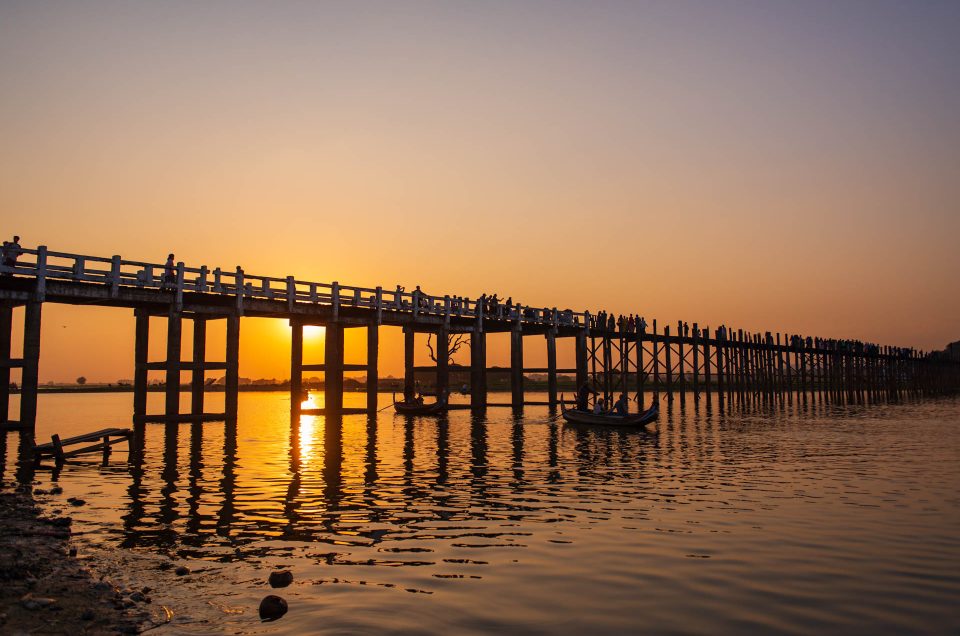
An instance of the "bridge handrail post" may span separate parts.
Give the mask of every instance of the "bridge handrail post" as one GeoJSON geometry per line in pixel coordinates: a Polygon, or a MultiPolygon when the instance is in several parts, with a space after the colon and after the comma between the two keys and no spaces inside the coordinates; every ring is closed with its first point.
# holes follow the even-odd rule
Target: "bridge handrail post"
{"type": "Polygon", "coordinates": [[[177,311],[181,311],[183,304],[184,278],[184,262],[181,261],[177,263],[176,278],[176,293],[175,300],[177,311]]]}
{"type": "Polygon", "coordinates": [[[412,313],[415,321],[418,317],[420,305],[420,294],[422,293],[415,289],[412,295],[413,299],[412,308],[412,313]]]}
{"type": "Polygon", "coordinates": [[[223,293],[223,289],[221,281],[222,274],[222,270],[218,267],[214,269],[214,280],[213,291],[216,293],[223,293]]]}
{"type": "Polygon", "coordinates": [[[450,310],[451,306],[450,299],[449,295],[444,295],[444,323],[445,327],[449,327],[450,321],[450,310]]]}
{"type": "Polygon", "coordinates": [[[552,312],[552,325],[555,330],[558,326],[558,311],[556,307],[553,307],[552,312]]]}
{"type": "Polygon", "coordinates": [[[46,279],[47,271],[47,247],[43,245],[37,247],[37,261],[36,266],[37,270],[36,289],[35,294],[36,300],[43,302],[45,298],[46,279]]]}
{"type": "Polygon", "coordinates": [[[113,255],[111,261],[110,284],[110,296],[115,299],[118,296],[120,279],[121,259],[119,255],[113,255]]]}
{"type": "Polygon", "coordinates": [[[338,281],[333,281],[331,289],[332,314],[334,322],[339,319],[340,301],[340,287],[338,281]]]}
{"type": "Polygon", "coordinates": [[[288,311],[292,312],[294,307],[296,296],[296,285],[295,280],[293,275],[288,275],[286,279],[287,283],[287,299],[288,311]]]}
{"type": "Polygon", "coordinates": [[[74,278],[78,280],[82,280],[85,270],[85,257],[77,255],[75,259],[73,270],[74,278]]]}
{"type": "Polygon", "coordinates": [[[244,290],[245,286],[244,281],[244,273],[241,267],[236,266],[235,281],[236,311],[238,316],[243,316],[243,306],[244,290]]]}
{"type": "Polygon", "coordinates": [[[317,287],[317,283],[310,283],[310,296],[311,302],[315,303],[319,302],[317,287]]]}
{"type": "Polygon", "coordinates": [[[197,281],[197,291],[203,293],[207,293],[208,289],[207,279],[209,271],[206,265],[202,265],[200,269],[200,274],[197,281]]]}
{"type": "Polygon", "coordinates": [[[376,301],[375,299],[376,307],[377,323],[378,325],[382,324],[383,297],[383,291],[381,286],[377,286],[376,289],[376,301]]]}

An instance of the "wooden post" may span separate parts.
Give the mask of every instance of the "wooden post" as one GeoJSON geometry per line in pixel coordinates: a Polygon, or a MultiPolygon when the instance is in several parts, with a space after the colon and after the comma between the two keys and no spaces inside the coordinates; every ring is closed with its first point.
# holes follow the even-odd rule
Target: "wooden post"
{"type": "Polygon", "coordinates": [[[200,317],[194,317],[193,322],[194,326],[193,339],[193,369],[191,379],[192,398],[191,403],[191,413],[201,415],[204,411],[205,369],[204,371],[205,357],[206,331],[206,318],[200,317]]]}
{"type": "Polygon", "coordinates": [[[53,434],[51,438],[53,449],[55,459],[58,466],[63,464],[65,460],[62,442],[58,434],[53,434]]]}
{"type": "Polygon", "coordinates": [[[746,352],[744,338],[744,333],[742,329],[738,329],[736,347],[737,345],[737,361],[736,368],[738,393],[743,396],[746,389],[746,379],[745,375],[746,369],[746,352]]]}
{"type": "Polygon", "coordinates": [[[612,334],[608,333],[601,338],[602,360],[602,367],[604,396],[607,400],[608,405],[612,404],[613,399],[612,390],[612,378],[613,374],[612,363],[612,334]]]}
{"type": "MultiPolygon", "coordinates": [[[[11,359],[11,347],[13,323],[13,306],[5,302],[0,304],[0,431],[2,431],[3,424],[9,420],[10,372],[10,367],[3,364],[11,359]]],[[[0,432],[0,435],[4,435],[5,440],[5,433],[0,432]]],[[[4,456],[1,452],[0,456],[4,456]]]]}
{"type": "Polygon", "coordinates": [[[684,346],[685,332],[682,321],[678,321],[677,329],[678,377],[678,389],[681,402],[685,402],[686,378],[685,351],[684,346]]]}
{"type": "Polygon", "coordinates": [[[776,387],[778,391],[782,393],[784,390],[784,368],[783,351],[781,345],[781,334],[778,332],[776,336],[776,352],[777,378],[776,387]]]}
{"type": "Polygon", "coordinates": [[[520,324],[518,321],[511,331],[511,372],[510,381],[512,397],[512,404],[515,409],[522,407],[524,399],[523,374],[523,335],[520,329],[520,324]]]}
{"type": "Polygon", "coordinates": [[[636,387],[638,410],[643,411],[645,407],[645,383],[646,381],[644,365],[644,346],[643,348],[644,335],[638,326],[636,334],[636,366],[637,372],[636,387]]]}
{"type": "Polygon", "coordinates": [[[32,436],[35,432],[40,351],[42,302],[34,301],[28,301],[25,306],[23,352],[23,364],[21,386],[20,422],[21,430],[27,432],[32,436]]]}
{"type": "Polygon", "coordinates": [[[480,410],[486,407],[487,394],[486,385],[486,333],[476,327],[471,333],[471,408],[480,410]]]}
{"type": "Polygon", "coordinates": [[[149,326],[149,315],[145,309],[138,308],[134,310],[136,324],[135,331],[135,354],[133,410],[135,423],[146,415],[148,375],[147,365],[148,361],[149,326]]]}
{"type": "Polygon", "coordinates": [[[699,399],[699,384],[698,377],[700,369],[699,358],[700,337],[698,323],[693,323],[692,340],[693,368],[692,385],[694,394],[696,399],[699,399]]]}
{"type": "Polygon", "coordinates": [[[715,344],[714,349],[715,361],[716,381],[717,393],[722,397],[725,388],[724,367],[724,350],[725,344],[721,338],[722,329],[714,329],[715,344]]]}
{"type": "Polygon", "coordinates": [[[557,373],[556,350],[556,329],[552,328],[546,332],[548,379],[548,398],[549,406],[554,407],[558,404],[557,373]]]}
{"type": "MultiPolygon", "coordinates": [[[[794,381],[795,371],[791,357],[791,353],[793,346],[788,334],[784,334],[785,382],[785,388],[790,394],[792,400],[792,393],[794,389],[794,381]]],[[[794,362],[795,360],[795,353],[794,355],[794,362]]]]}
{"type": "MultiPolygon", "coordinates": [[[[409,395],[413,393],[415,389],[415,373],[414,369],[415,351],[415,333],[414,328],[410,325],[403,326],[404,340],[404,395],[409,395]]],[[[417,303],[417,293],[414,292],[415,297],[414,303],[415,307],[417,303]]]]}
{"type": "Polygon", "coordinates": [[[652,359],[654,375],[655,390],[655,394],[658,395],[661,389],[660,374],[660,363],[659,359],[660,353],[660,340],[657,331],[657,321],[654,319],[652,323],[652,359]]]}
{"type": "Polygon", "coordinates": [[[703,367],[704,389],[709,397],[712,390],[711,381],[711,355],[710,332],[709,326],[702,331],[703,361],[703,367]]]}
{"type": "Polygon", "coordinates": [[[367,408],[368,414],[375,414],[378,410],[378,394],[379,384],[378,366],[379,344],[379,332],[378,321],[373,321],[367,324],[367,383],[366,387],[367,397],[367,408]]]}
{"type": "Polygon", "coordinates": [[[670,325],[665,326],[663,335],[665,346],[665,358],[666,378],[668,397],[669,401],[673,399],[672,393],[673,389],[673,379],[672,356],[671,357],[672,350],[670,340],[670,325]]]}
{"type": "Polygon", "coordinates": [[[578,389],[588,382],[587,344],[587,334],[586,327],[577,331],[575,338],[576,376],[576,381],[578,389]]]}
{"type": "Polygon", "coordinates": [[[796,356],[800,377],[800,390],[803,394],[804,401],[806,399],[807,387],[807,375],[806,370],[807,366],[806,361],[806,342],[803,339],[799,344],[799,350],[796,356]]]}
{"type": "Polygon", "coordinates": [[[436,364],[436,383],[437,399],[440,400],[444,394],[449,388],[449,331],[444,327],[437,331],[436,364]]]}
{"type": "Polygon", "coordinates": [[[588,350],[590,369],[590,381],[596,391],[598,389],[597,374],[596,337],[591,333],[589,341],[589,350],[588,350]]]}
{"type": "Polygon", "coordinates": [[[171,309],[168,315],[167,346],[166,359],[166,391],[165,412],[166,416],[175,416],[179,414],[179,399],[181,372],[181,351],[182,319],[180,313],[171,309]]]}
{"type": "Polygon", "coordinates": [[[228,423],[235,423],[238,411],[239,369],[240,331],[240,313],[231,313],[227,317],[226,360],[225,413],[228,423]]]}
{"type": "Polygon", "coordinates": [[[342,413],[343,399],[344,332],[343,326],[338,323],[328,323],[326,327],[324,369],[325,367],[325,407],[327,415],[334,415],[342,413]]]}
{"type": "Polygon", "coordinates": [[[300,415],[303,396],[302,380],[303,376],[303,324],[296,320],[290,319],[291,335],[291,360],[290,383],[290,402],[291,416],[296,417],[300,415]]]}

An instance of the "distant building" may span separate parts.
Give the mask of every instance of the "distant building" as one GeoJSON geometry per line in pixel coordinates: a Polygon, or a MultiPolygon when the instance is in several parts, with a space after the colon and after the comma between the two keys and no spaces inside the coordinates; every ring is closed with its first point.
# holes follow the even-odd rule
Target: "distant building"
{"type": "Polygon", "coordinates": [[[958,341],[948,344],[944,352],[949,359],[960,361],[960,339],[958,341]]]}

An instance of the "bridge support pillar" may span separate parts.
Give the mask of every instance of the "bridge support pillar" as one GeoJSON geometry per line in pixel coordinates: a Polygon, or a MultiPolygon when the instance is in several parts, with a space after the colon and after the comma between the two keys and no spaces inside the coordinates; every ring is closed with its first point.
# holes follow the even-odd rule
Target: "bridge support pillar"
{"type": "Polygon", "coordinates": [[[413,395],[415,388],[414,354],[415,352],[415,332],[412,326],[408,325],[403,327],[404,339],[404,396],[413,395]]]}
{"type": "Polygon", "coordinates": [[[470,344],[471,352],[471,407],[478,410],[486,407],[487,401],[486,347],[486,333],[475,328],[471,333],[471,340],[470,344]]]}
{"type": "Polygon", "coordinates": [[[181,370],[182,319],[181,314],[172,310],[168,316],[167,333],[167,342],[166,365],[165,415],[169,418],[176,418],[179,414],[179,402],[181,370]]]}
{"type": "Polygon", "coordinates": [[[514,409],[519,409],[523,407],[524,397],[523,374],[523,334],[518,323],[511,332],[511,367],[510,382],[512,398],[512,405],[514,409]]]}
{"type": "Polygon", "coordinates": [[[604,396],[607,401],[608,408],[614,402],[613,390],[613,376],[615,369],[613,368],[612,347],[613,336],[609,334],[602,337],[601,342],[601,357],[603,385],[604,396]]]}
{"type": "Polygon", "coordinates": [[[226,319],[227,320],[225,394],[225,417],[229,423],[235,423],[237,418],[238,406],[239,368],[240,322],[240,314],[229,314],[226,319]]]}
{"type": "Polygon", "coordinates": [[[437,331],[437,347],[436,351],[437,365],[436,390],[438,401],[442,399],[445,393],[449,388],[449,333],[447,329],[443,328],[437,331]]]}
{"type": "Polygon", "coordinates": [[[336,415],[342,413],[343,405],[344,340],[344,327],[338,323],[328,323],[325,328],[325,359],[324,363],[325,375],[325,409],[327,415],[336,415]]]}
{"type": "Polygon", "coordinates": [[[645,407],[645,377],[643,336],[638,327],[635,340],[635,360],[636,368],[635,389],[637,397],[638,409],[643,411],[645,407]]]}
{"type": "Polygon", "coordinates": [[[367,366],[366,370],[367,380],[366,386],[367,410],[369,414],[375,414],[378,410],[378,384],[379,380],[378,371],[379,335],[379,325],[375,322],[370,322],[367,327],[367,366]]]}
{"type": "Polygon", "coordinates": [[[143,309],[139,308],[134,310],[136,323],[135,340],[134,398],[133,405],[135,423],[146,416],[147,411],[148,359],[149,329],[149,314],[143,309]]]}
{"type": "Polygon", "coordinates": [[[665,359],[666,383],[666,387],[668,395],[668,400],[672,402],[673,398],[673,377],[672,354],[672,348],[670,340],[670,328],[668,324],[664,329],[665,359]]]}
{"type": "Polygon", "coordinates": [[[41,335],[41,324],[42,302],[36,301],[28,301],[25,307],[21,392],[20,415],[20,429],[33,437],[35,429],[37,410],[37,400],[41,335]]]}
{"type": "Polygon", "coordinates": [[[291,416],[297,418],[300,414],[303,395],[302,385],[303,363],[303,324],[295,320],[291,319],[290,323],[291,331],[291,359],[290,394],[291,416]]]}
{"type": "Polygon", "coordinates": [[[194,329],[193,336],[193,360],[194,366],[191,376],[191,414],[202,414],[204,410],[205,395],[204,393],[206,377],[205,373],[206,351],[206,317],[194,317],[193,322],[194,329]]]}
{"type": "Polygon", "coordinates": [[[13,323],[13,304],[0,303],[0,431],[7,427],[9,420],[10,375],[11,353],[11,347],[13,323]]]}
{"type": "Polygon", "coordinates": [[[588,366],[587,343],[587,332],[585,328],[577,332],[575,344],[576,372],[576,381],[578,389],[588,382],[588,366]]]}
{"type": "Polygon", "coordinates": [[[548,401],[550,407],[556,407],[558,400],[557,373],[556,346],[556,329],[551,329],[546,334],[548,381],[548,401]]]}

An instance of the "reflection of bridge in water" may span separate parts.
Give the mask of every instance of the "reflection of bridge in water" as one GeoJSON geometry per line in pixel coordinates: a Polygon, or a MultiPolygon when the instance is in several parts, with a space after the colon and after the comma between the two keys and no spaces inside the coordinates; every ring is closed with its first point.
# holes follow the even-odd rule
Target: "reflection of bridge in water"
{"type": "MultiPolygon", "coordinates": [[[[458,539],[475,536],[476,526],[460,526],[458,522],[519,522],[532,513],[541,521],[562,521],[563,510],[553,508],[551,492],[590,483],[598,487],[579,494],[586,509],[597,504],[599,515],[611,494],[599,486],[649,488],[655,498],[659,482],[639,479],[646,472],[669,473],[675,465],[698,465],[703,471],[730,470],[724,454],[735,455],[736,434],[725,442],[720,434],[730,426],[741,426],[746,416],[773,416],[766,421],[753,417],[754,426],[782,427],[784,421],[837,416],[838,410],[828,393],[797,393],[787,402],[769,402],[750,395],[721,400],[714,396],[665,405],[662,424],[650,433],[565,425],[550,417],[491,419],[478,413],[427,418],[393,416],[357,418],[302,416],[290,423],[289,435],[267,450],[254,440],[239,444],[236,424],[210,428],[199,422],[153,430],[157,443],[148,451],[142,436],[122,471],[130,475],[125,497],[108,503],[122,511],[122,547],[150,547],[185,551],[224,544],[240,544],[269,539],[327,544],[335,560],[339,551],[388,543],[401,553],[403,542],[437,538],[458,539]],[[267,483],[260,483],[260,464],[266,453],[278,451],[284,445],[285,458],[267,483]]],[[[22,446],[17,479],[30,484],[35,477],[28,447],[22,446]]],[[[508,527],[496,532],[485,530],[482,538],[489,540],[518,535],[508,527]]],[[[0,470],[8,465],[6,438],[0,434],[0,470]]]]}
{"type": "Polygon", "coordinates": [[[151,421],[201,421],[236,418],[241,317],[246,316],[286,319],[292,328],[291,402],[294,415],[299,414],[303,372],[316,371],[324,374],[325,408],[312,413],[377,412],[379,327],[402,327],[405,337],[405,387],[412,388],[416,372],[427,369],[414,366],[414,339],[417,332],[437,335],[435,375],[438,392],[448,388],[452,371],[469,372],[471,409],[487,408],[486,334],[510,333],[510,406],[520,410],[525,404],[524,373],[541,373],[547,375],[547,405],[558,403],[558,376],[574,376],[578,386],[590,380],[603,394],[634,393],[641,408],[649,391],[707,394],[772,397],[794,391],[816,391],[847,399],[953,389],[960,387],[960,362],[903,349],[780,334],[717,330],[679,323],[673,335],[668,327],[637,330],[598,327],[589,312],[486,304],[483,299],[359,287],[251,275],[242,271],[187,267],[181,262],[169,271],[159,264],[54,252],[43,247],[25,252],[15,268],[0,266],[0,408],[6,428],[35,429],[43,302],[133,308],[136,322],[133,414],[135,425],[151,421]],[[203,403],[207,371],[225,371],[225,412],[206,414],[203,403]],[[303,362],[303,326],[320,325],[326,329],[324,362],[317,364],[303,362]],[[366,408],[352,409],[343,407],[344,372],[366,373],[366,408]],[[345,364],[344,329],[366,328],[368,357],[363,364],[345,364]],[[226,320],[226,348],[224,361],[207,360],[206,327],[209,320],[226,320]],[[150,316],[166,318],[167,343],[165,361],[148,361],[150,316]],[[165,412],[147,414],[147,383],[150,370],[165,372],[165,412]],[[547,367],[524,368],[524,341],[530,336],[545,339],[547,367]],[[458,334],[470,337],[470,367],[449,365],[449,338],[458,334]],[[8,420],[10,368],[22,368],[20,415],[17,421],[8,420]],[[12,358],[13,309],[24,306],[24,355],[12,358]],[[575,340],[575,368],[557,368],[557,338],[575,340]],[[193,322],[193,351],[191,360],[181,360],[182,321],[193,322]],[[180,413],[179,397],[183,372],[191,373],[191,413],[180,413]]]}

